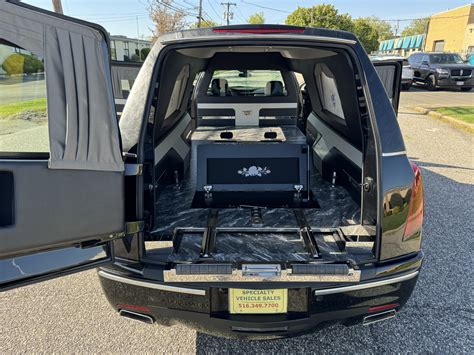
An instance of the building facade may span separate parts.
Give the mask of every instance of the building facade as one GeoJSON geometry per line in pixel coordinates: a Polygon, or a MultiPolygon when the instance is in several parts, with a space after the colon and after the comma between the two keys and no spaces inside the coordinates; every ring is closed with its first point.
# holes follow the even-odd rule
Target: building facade
{"type": "Polygon", "coordinates": [[[423,49],[423,45],[425,41],[425,34],[419,34],[417,35],[400,37],[387,40],[381,42],[379,46],[379,53],[386,55],[393,55],[408,56],[412,53],[423,49]]]}
{"type": "Polygon", "coordinates": [[[464,6],[459,7],[433,15],[430,19],[425,45],[425,51],[458,52],[456,53],[466,54],[470,52],[474,52],[474,7],[472,3],[464,6]]]}
{"type": "Polygon", "coordinates": [[[427,33],[419,34],[411,36],[400,37],[383,41],[380,43],[378,53],[382,54],[408,56],[413,52],[420,51],[455,52],[465,56],[470,53],[474,53],[474,4],[469,4],[463,6],[432,15],[427,28],[427,33]]]}
{"type": "Polygon", "coordinates": [[[111,45],[111,59],[119,61],[143,61],[142,49],[147,48],[151,48],[151,44],[150,41],[139,39],[129,38],[125,36],[117,35],[111,35],[110,37],[111,45]]]}

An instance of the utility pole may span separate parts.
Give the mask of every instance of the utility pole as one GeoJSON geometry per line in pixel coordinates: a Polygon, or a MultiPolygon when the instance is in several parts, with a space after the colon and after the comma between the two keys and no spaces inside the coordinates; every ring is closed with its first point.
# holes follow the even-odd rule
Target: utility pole
{"type": "Polygon", "coordinates": [[[199,0],[198,17],[198,23],[197,27],[200,28],[201,28],[202,20],[202,0],[199,0]]]}
{"type": "Polygon", "coordinates": [[[233,14],[230,10],[230,7],[233,6],[237,6],[237,4],[235,3],[228,2],[224,3],[221,3],[221,5],[226,6],[226,11],[224,11],[224,18],[226,21],[227,25],[231,24],[230,23],[230,19],[233,19],[233,14]]]}
{"type": "Polygon", "coordinates": [[[63,14],[63,10],[61,0],[52,0],[52,1],[54,12],[61,14],[63,14]]]}

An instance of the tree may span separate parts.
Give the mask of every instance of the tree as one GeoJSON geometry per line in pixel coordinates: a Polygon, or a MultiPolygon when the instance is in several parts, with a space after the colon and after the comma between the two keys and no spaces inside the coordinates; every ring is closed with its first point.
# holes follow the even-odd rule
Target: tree
{"type": "Polygon", "coordinates": [[[22,53],[14,53],[9,56],[4,60],[2,64],[2,68],[8,75],[23,74],[30,74],[35,73],[44,72],[44,65],[42,61],[35,56],[22,53]]]}
{"type": "Polygon", "coordinates": [[[185,19],[186,14],[184,11],[173,5],[173,0],[149,0],[148,5],[148,9],[149,15],[155,26],[153,30],[152,42],[154,42],[157,37],[167,32],[176,31],[186,28],[185,19]]]}
{"type": "Polygon", "coordinates": [[[355,33],[362,44],[366,52],[369,53],[378,49],[379,38],[379,34],[376,27],[374,26],[373,22],[364,18],[358,18],[353,21],[353,32],[355,33]]]}
{"type": "Polygon", "coordinates": [[[289,25],[303,26],[320,27],[331,29],[336,29],[350,31],[354,30],[351,16],[347,13],[339,14],[338,10],[333,5],[327,4],[320,4],[309,8],[299,7],[285,19],[285,23],[289,25]]]}
{"type": "Polygon", "coordinates": [[[258,12],[248,17],[247,22],[250,24],[264,24],[265,22],[265,17],[264,12],[258,12]]]}
{"type": "Polygon", "coordinates": [[[381,41],[393,38],[394,34],[393,33],[391,24],[374,16],[369,16],[365,17],[362,17],[358,19],[363,19],[367,21],[371,26],[375,28],[378,34],[378,40],[381,41]]]}
{"type": "Polygon", "coordinates": [[[407,36],[426,33],[430,19],[429,17],[425,17],[425,18],[416,19],[411,21],[409,25],[405,27],[401,34],[403,36],[407,36]]]}
{"type": "Polygon", "coordinates": [[[144,47],[146,48],[142,48],[140,52],[141,60],[144,61],[148,55],[151,49],[152,48],[144,47]]]}

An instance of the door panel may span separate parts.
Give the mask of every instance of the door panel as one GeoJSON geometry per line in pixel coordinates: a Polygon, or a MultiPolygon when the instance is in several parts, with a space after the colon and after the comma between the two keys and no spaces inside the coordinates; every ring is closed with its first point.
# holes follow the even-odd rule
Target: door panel
{"type": "Polygon", "coordinates": [[[4,106],[0,112],[9,117],[0,117],[0,288],[8,288],[97,266],[111,261],[113,257],[110,240],[122,236],[125,228],[124,166],[121,154],[119,130],[114,107],[108,50],[107,33],[97,26],[58,15],[17,2],[0,1],[0,42],[4,46],[0,58],[0,67],[6,68],[0,83],[0,106],[4,106]]]}
{"type": "Polygon", "coordinates": [[[373,63],[376,70],[379,76],[387,94],[396,113],[398,113],[399,100],[401,84],[402,72],[403,64],[401,60],[397,61],[393,60],[393,61],[383,61],[373,63]]]}
{"type": "Polygon", "coordinates": [[[6,225],[0,228],[0,258],[2,258],[75,243],[122,232],[124,227],[123,178],[122,173],[110,172],[84,171],[48,169],[48,161],[22,160],[14,160],[2,159],[0,163],[2,171],[11,173],[13,177],[13,211],[6,210],[7,215],[13,215],[13,225],[6,225]]]}

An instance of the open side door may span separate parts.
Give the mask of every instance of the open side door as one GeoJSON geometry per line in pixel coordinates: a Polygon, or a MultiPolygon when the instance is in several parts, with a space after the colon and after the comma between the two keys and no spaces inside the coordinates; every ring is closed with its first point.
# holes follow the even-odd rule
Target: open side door
{"type": "Polygon", "coordinates": [[[107,35],[102,28],[14,1],[0,0],[0,69],[0,117],[0,289],[6,289],[109,263],[114,259],[110,241],[125,234],[125,214],[124,169],[111,80],[107,35]]]}
{"type": "Polygon", "coordinates": [[[374,61],[373,64],[379,76],[394,109],[398,115],[399,99],[400,95],[401,83],[403,64],[402,60],[385,60],[381,61],[374,61]]]}

